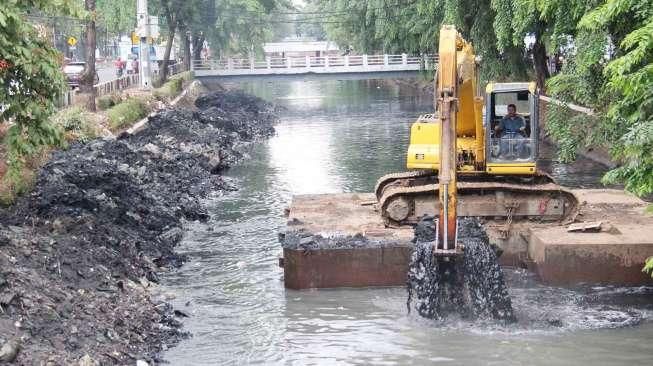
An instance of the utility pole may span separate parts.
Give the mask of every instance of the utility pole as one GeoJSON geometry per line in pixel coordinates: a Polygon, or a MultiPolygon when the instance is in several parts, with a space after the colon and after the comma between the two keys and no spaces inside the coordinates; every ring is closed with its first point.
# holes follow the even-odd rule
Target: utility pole
{"type": "Polygon", "coordinates": [[[139,56],[139,70],[141,87],[147,89],[151,88],[151,73],[150,56],[148,40],[150,37],[150,29],[148,9],[147,4],[147,0],[137,0],[137,34],[140,39],[139,56]]]}

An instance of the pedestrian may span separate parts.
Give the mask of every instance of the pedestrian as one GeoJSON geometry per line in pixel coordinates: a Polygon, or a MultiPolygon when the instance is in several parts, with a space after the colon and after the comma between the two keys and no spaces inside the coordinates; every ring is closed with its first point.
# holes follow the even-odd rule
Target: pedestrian
{"type": "Polygon", "coordinates": [[[135,57],[132,61],[132,65],[133,71],[136,75],[137,74],[139,73],[139,62],[135,57]]]}
{"type": "Polygon", "coordinates": [[[123,69],[123,63],[121,59],[121,57],[118,57],[115,62],[114,65],[116,69],[116,74],[118,78],[122,77],[123,69]]]}
{"type": "Polygon", "coordinates": [[[130,75],[134,73],[133,65],[133,61],[128,59],[127,61],[126,59],[126,71],[128,75],[130,75]]]}

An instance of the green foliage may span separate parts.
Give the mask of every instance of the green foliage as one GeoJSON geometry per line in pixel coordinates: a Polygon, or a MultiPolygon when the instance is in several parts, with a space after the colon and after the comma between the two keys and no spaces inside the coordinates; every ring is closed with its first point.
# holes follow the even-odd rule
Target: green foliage
{"type": "Polygon", "coordinates": [[[183,77],[174,77],[165,83],[159,88],[155,89],[153,92],[154,97],[158,100],[168,100],[173,98],[179,94],[182,90],[183,84],[183,77]]]}
{"type": "Polygon", "coordinates": [[[136,19],[135,15],[136,7],[136,0],[96,0],[96,6],[98,17],[98,22],[104,26],[107,31],[113,34],[129,34],[136,27],[136,19]]]}
{"type": "Polygon", "coordinates": [[[130,98],[107,110],[108,121],[111,129],[115,130],[126,127],[145,117],[148,112],[146,102],[139,98],[130,98]]]}
{"type": "Polygon", "coordinates": [[[280,6],[283,2],[277,1],[251,0],[215,0],[214,10],[216,15],[213,19],[204,17],[206,21],[213,24],[208,30],[208,38],[218,55],[228,55],[232,54],[249,55],[253,48],[260,53],[262,44],[272,36],[272,28],[279,25],[268,22],[274,18],[268,13],[280,6]]]}
{"type": "Polygon", "coordinates": [[[575,40],[578,46],[576,53],[568,55],[570,59],[562,73],[549,81],[551,91],[561,99],[593,107],[598,113],[592,124],[576,125],[573,120],[565,120],[554,114],[549,116],[547,123],[557,141],[571,140],[578,142],[567,147],[569,151],[590,145],[603,145],[609,147],[613,158],[622,164],[604,176],[603,183],[623,184],[627,190],[641,196],[653,193],[653,87],[653,1],[608,0],[583,16],[578,25],[578,34],[575,40]],[[563,131],[553,132],[552,129],[560,128],[565,122],[574,126],[563,131]],[[589,139],[580,135],[591,136],[589,139]]]}
{"type": "Polygon", "coordinates": [[[118,94],[112,94],[108,95],[105,95],[97,98],[97,105],[100,110],[106,110],[120,103],[122,100],[121,96],[118,94]]]}
{"type": "Polygon", "coordinates": [[[20,171],[27,158],[37,153],[45,146],[63,146],[62,132],[48,121],[55,108],[54,102],[64,89],[65,85],[59,62],[61,56],[55,48],[51,45],[45,28],[31,24],[25,19],[24,14],[35,9],[47,14],[80,15],[79,2],[72,0],[5,0],[0,12],[0,118],[13,122],[6,137],[9,170],[7,176],[11,179],[20,180],[20,171]]]}
{"type": "Polygon", "coordinates": [[[78,140],[82,142],[86,142],[95,138],[98,136],[98,129],[91,114],[80,107],[72,107],[60,111],[53,115],[52,120],[53,124],[63,130],[67,141],[73,141],[78,140]]]}
{"type": "Polygon", "coordinates": [[[357,53],[396,53],[403,52],[415,54],[426,53],[437,53],[439,30],[442,24],[454,24],[465,38],[472,42],[476,52],[482,59],[481,76],[483,80],[524,80],[527,74],[524,59],[524,45],[515,46],[508,44],[500,50],[494,29],[494,11],[489,0],[441,0],[437,1],[421,0],[412,1],[398,0],[381,0],[372,2],[361,0],[350,1],[342,0],[318,0],[317,2],[323,11],[334,14],[325,19],[324,26],[330,39],[335,40],[342,48],[353,47],[357,53]]]}
{"type": "Polygon", "coordinates": [[[319,1],[313,0],[305,1],[305,6],[300,11],[302,14],[293,17],[297,21],[294,25],[295,35],[302,37],[312,37],[319,41],[327,40],[327,34],[323,24],[318,21],[321,19],[316,19],[315,15],[320,13],[319,1]],[[311,22],[311,20],[315,20],[315,22],[311,22]]]}
{"type": "Polygon", "coordinates": [[[653,257],[650,257],[646,259],[646,263],[645,266],[642,271],[651,275],[652,278],[653,276],[653,257]]]}
{"type": "Polygon", "coordinates": [[[8,206],[14,203],[17,197],[30,191],[33,186],[35,175],[33,170],[23,166],[19,169],[15,170],[10,173],[13,175],[6,175],[0,178],[0,206],[8,206]]]}
{"type": "Polygon", "coordinates": [[[175,75],[170,79],[179,79],[183,81],[184,82],[192,81],[195,77],[193,72],[191,71],[186,71],[175,75]]]}

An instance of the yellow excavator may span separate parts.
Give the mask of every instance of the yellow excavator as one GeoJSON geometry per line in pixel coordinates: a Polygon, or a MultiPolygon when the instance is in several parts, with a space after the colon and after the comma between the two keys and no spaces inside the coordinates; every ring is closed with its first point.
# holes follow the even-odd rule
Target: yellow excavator
{"type": "Polygon", "coordinates": [[[387,226],[414,224],[426,215],[438,216],[436,254],[445,256],[458,254],[460,248],[456,245],[457,216],[478,216],[511,221],[516,219],[559,220],[572,219],[577,209],[577,200],[571,192],[555,184],[549,176],[538,171],[536,159],[538,155],[539,97],[535,82],[491,83],[487,85],[484,97],[479,88],[477,60],[472,45],[463,39],[453,26],[445,25],[441,28],[439,42],[439,63],[435,80],[435,113],[423,115],[411,126],[406,172],[385,175],[379,179],[376,185],[377,206],[385,220],[387,226]],[[509,106],[515,108],[524,125],[516,132],[507,133],[501,129],[503,117],[507,115],[509,106]]]}

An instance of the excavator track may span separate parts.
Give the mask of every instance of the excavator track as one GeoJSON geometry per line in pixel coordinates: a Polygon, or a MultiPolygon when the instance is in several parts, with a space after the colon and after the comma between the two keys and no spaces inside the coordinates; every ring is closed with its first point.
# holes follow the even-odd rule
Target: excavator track
{"type": "MultiPolygon", "coordinates": [[[[544,221],[573,221],[578,212],[578,200],[572,192],[554,183],[532,183],[528,184],[485,181],[459,181],[457,185],[458,189],[459,209],[458,216],[476,216],[496,218],[513,218],[536,219],[544,221]]],[[[425,215],[435,215],[439,206],[438,197],[439,186],[437,182],[423,185],[386,187],[378,200],[377,207],[381,212],[387,226],[396,226],[416,223],[425,215]]]]}
{"type": "Polygon", "coordinates": [[[414,171],[409,171],[386,174],[378,179],[374,191],[377,198],[381,197],[383,193],[386,188],[404,184],[407,180],[419,178],[423,178],[436,177],[437,172],[429,170],[412,170],[414,171]]]}

